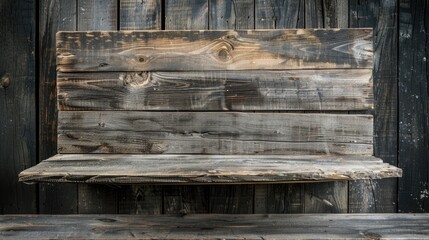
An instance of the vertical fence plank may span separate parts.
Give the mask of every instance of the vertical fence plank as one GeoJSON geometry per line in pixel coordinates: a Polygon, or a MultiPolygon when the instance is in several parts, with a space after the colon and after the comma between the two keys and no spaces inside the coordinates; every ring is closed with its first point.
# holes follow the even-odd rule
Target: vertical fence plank
{"type": "MultiPolygon", "coordinates": [[[[254,202],[254,213],[298,213],[303,211],[303,184],[259,184],[255,185],[254,202]]],[[[255,27],[258,29],[267,29],[300,28],[304,28],[304,0],[291,1],[279,0],[255,0],[255,27]]]]}
{"type": "Polygon", "coordinates": [[[399,165],[403,170],[403,176],[399,181],[399,204],[398,208],[399,212],[429,212],[429,188],[428,184],[429,158],[429,53],[429,2],[426,0],[400,0],[399,25],[399,129],[399,165]]]}
{"type": "Polygon", "coordinates": [[[161,29],[162,15],[161,17],[162,7],[161,0],[120,0],[120,30],[144,30],[161,29]]]}
{"type": "MultiPolygon", "coordinates": [[[[77,8],[78,10],[78,30],[117,30],[117,0],[79,0],[77,8]]],[[[78,184],[78,195],[79,199],[78,204],[79,213],[100,213],[117,213],[117,189],[109,186],[78,184]]]]}
{"type": "Polygon", "coordinates": [[[37,203],[36,186],[29,186],[18,182],[18,173],[36,163],[36,106],[35,101],[36,97],[35,58],[35,29],[36,3],[32,1],[18,0],[7,0],[1,2],[0,11],[0,40],[2,47],[2,53],[0,57],[0,173],[0,213],[37,213],[37,203]]]}
{"type": "MultiPolygon", "coordinates": [[[[39,6],[39,69],[39,159],[42,160],[49,158],[57,153],[57,133],[56,78],[56,54],[55,33],[62,30],[67,31],[72,31],[76,30],[76,0],[41,0],[39,6]]],[[[77,213],[77,184],[49,184],[41,183],[39,186],[39,212],[42,214],[68,214],[77,213]]]]}
{"type": "MultiPolygon", "coordinates": [[[[190,30],[188,29],[201,30],[208,29],[209,25],[208,16],[208,12],[209,0],[183,0],[179,1],[171,0],[165,0],[165,29],[168,30],[190,30]]],[[[193,213],[208,213],[209,203],[208,198],[209,186],[166,186],[164,189],[164,213],[169,214],[180,213],[184,214],[193,213]]]]}
{"type": "MultiPolygon", "coordinates": [[[[120,30],[158,30],[162,28],[161,18],[162,18],[161,0],[120,0],[120,30]]],[[[162,186],[137,185],[135,186],[122,186],[118,193],[118,210],[120,214],[162,214],[162,193],[163,189],[162,186]]]]}
{"type": "MultiPolygon", "coordinates": [[[[348,183],[345,181],[340,181],[336,182],[304,184],[304,196],[305,213],[321,213],[325,212],[332,213],[344,213],[348,211],[348,183]]],[[[305,28],[347,28],[349,24],[348,21],[348,4],[342,3],[342,0],[335,1],[337,0],[305,0],[305,28]]]]}
{"type": "MultiPolygon", "coordinates": [[[[209,10],[209,29],[254,29],[254,0],[216,0],[214,1],[210,1],[209,10]]],[[[254,185],[222,185],[220,186],[210,186],[209,195],[209,211],[212,213],[253,213],[253,205],[254,185]]]]}
{"type": "MultiPolygon", "coordinates": [[[[398,143],[397,139],[398,135],[397,130],[397,100],[397,46],[398,42],[397,35],[397,9],[397,1],[393,0],[352,0],[350,3],[350,27],[373,27],[375,35],[374,38],[374,68],[373,75],[375,104],[374,115],[374,155],[393,165],[397,164],[397,150],[398,143]]],[[[385,179],[381,180],[370,180],[354,181],[349,183],[349,212],[355,213],[374,212],[396,212],[397,204],[397,179],[385,179]]]]}

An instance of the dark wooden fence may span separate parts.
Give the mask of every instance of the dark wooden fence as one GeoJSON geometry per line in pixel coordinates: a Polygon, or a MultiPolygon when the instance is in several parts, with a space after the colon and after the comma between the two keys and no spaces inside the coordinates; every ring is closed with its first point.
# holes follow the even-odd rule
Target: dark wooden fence
{"type": "Polygon", "coordinates": [[[2,0],[0,4],[0,40],[1,44],[0,73],[0,213],[129,213],[133,214],[156,213],[260,213],[419,212],[429,212],[429,85],[429,0],[234,0],[40,0],[2,0]],[[403,178],[375,181],[337,182],[305,184],[202,186],[104,186],[100,185],[52,184],[27,185],[17,182],[17,173],[56,153],[56,149],[55,32],[63,30],[203,29],[343,28],[373,27],[375,35],[374,91],[376,102],[374,111],[375,119],[375,155],[394,165],[404,168],[403,178]]]}

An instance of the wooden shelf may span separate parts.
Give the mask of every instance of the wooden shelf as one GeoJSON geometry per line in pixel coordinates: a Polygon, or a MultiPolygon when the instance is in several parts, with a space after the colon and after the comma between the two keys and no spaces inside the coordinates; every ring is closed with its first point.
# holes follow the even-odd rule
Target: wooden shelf
{"type": "Polygon", "coordinates": [[[402,173],[401,169],[382,162],[382,160],[371,156],[355,156],[351,155],[343,156],[312,155],[300,156],[265,155],[173,155],[163,154],[143,155],[121,154],[59,154],[44,161],[39,164],[20,173],[20,181],[29,182],[69,182],[92,183],[143,184],[227,184],[260,183],[300,182],[369,179],[376,179],[394,177],[400,177],[402,173]]]}
{"type": "Polygon", "coordinates": [[[124,215],[24,215],[15,216],[7,215],[0,216],[0,238],[5,239],[127,239],[135,238],[142,239],[429,239],[429,214],[324,214],[316,215],[312,214],[280,215],[212,215],[158,216],[124,215]]]}

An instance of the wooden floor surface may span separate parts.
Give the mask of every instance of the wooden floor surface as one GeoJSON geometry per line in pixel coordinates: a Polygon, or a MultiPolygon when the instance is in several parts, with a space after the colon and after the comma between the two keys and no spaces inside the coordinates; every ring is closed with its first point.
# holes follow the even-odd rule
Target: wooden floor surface
{"type": "Polygon", "coordinates": [[[161,215],[157,216],[141,215],[6,215],[0,216],[0,239],[65,239],[69,238],[76,239],[429,239],[429,214],[334,214],[308,215],[298,214],[296,215],[195,215],[175,216],[161,215]]]}

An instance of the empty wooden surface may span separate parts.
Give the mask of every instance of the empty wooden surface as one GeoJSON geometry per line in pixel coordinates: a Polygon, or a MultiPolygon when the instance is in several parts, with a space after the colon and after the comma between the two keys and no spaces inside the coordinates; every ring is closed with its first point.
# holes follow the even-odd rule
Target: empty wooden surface
{"type": "Polygon", "coordinates": [[[365,179],[375,179],[401,176],[401,170],[393,166],[383,163],[381,159],[370,156],[322,156],[318,155],[294,156],[265,155],[261,156],[243,155],[173,155],[166,154],[154,155],[107,154],[59,154],[46,160],[35,166],[20,173],[20,181],[66,182],[105,183],[121,183],[126,184],[130,183],[169,184],[195,184],[250,183],[308,181],[319,181],[365,179]]]}
{"type": "Polygon", "coordinates": [[[59,71],[64,72],[87,71],[192,71],[215,70],[274,70],[297,69],[332,68],[372,68],[372,29],[299,29],[297,30],[274,30],[198,31],[159,31],[83,32],[58,32],[57,37],[57,66],[59,71]]]}
{"type": "Polygon", "coordinates": [[[270,214],[260,215],[232,215],[210,214],[212,215],[158,216],[102,215],[72,215],[64,216],[46,215],[42,216],[28,215],[10,215],[0,216],[0,238],[5,239],[127,239],[261,239],[425,239],[429,238],[429,214],[329,214],[313,215],[309,214],[281,215],[270,214]]]}
{"type": "Polygon", "coordinates": [[[371,109],[373,104],[372,75],[372,69],[333,69],[331,70],[300,70],[278,71],[226,71],[192,72],[105,72],[73,73],[59,73],[57,80],[59,110],[354,110],[371,109]]]}
{"type": "Polygon", "coordinates": [[[130,111],[60,111],[59,116],[58,141],[58,153],[164,153],[215,154],[360,154],[371,155],[373,138],[372,115],[322,114],[265,113],[223,112],[152,112],[130,111]]]}

